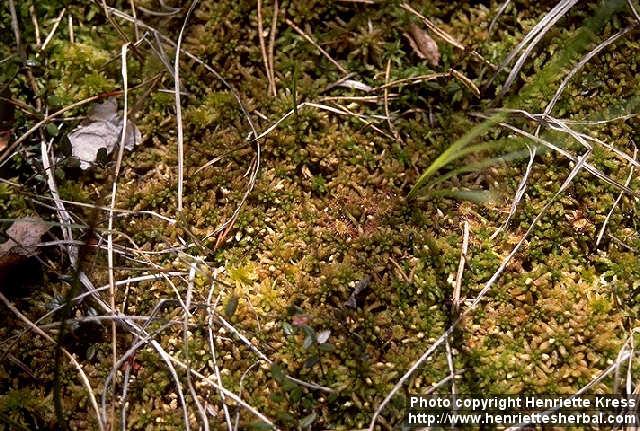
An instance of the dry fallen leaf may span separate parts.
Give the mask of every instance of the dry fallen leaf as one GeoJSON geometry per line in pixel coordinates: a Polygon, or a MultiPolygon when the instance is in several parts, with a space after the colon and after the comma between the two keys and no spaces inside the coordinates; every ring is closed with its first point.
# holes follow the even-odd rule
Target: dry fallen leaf
{"type": "Polygon", "coordinates": [[[338,86],[351,89],[360,90],[366,92],[370,92],[373,88],[359,81],[351,79],[347,79],[347,80],[342,81],[338,86]]]}
{"type": "MultiPolygon", "coordinates": [[[[80,160],[80,169],[87,169],[95,162],[100,149],[104,148],[109,155],[120,143],[123,123],[123,114],[117,112],[117,104],[115,98],[111,98],[101,103],[95,104],[89,113],[87,120],[68,135],[72,148],[72,155],[80,160]]],[[[128,120],[124,145],[126,149],[132,150],[135,144],[141,141],[141,133],[134,123],[128,120]]]]}
{"type": "Polygon", "coordinates": [[[15,221],[6,231],[6,235],[10,238],[0,245],[0,258],[10,254],[25,256],[31,256],[37,254],[37,249],[36,245],[40,243],[40,239],[49,229],[49,225],[40,218],[23,218],[15,221]]]}
{"type": "Polygon", "coordinates": [[[299,326],[306,325],[309,321],[309,316],[305,315],[294,315],[292,318],[292,324],[295,326],[299,326]]]}
{"type": "Polygon", "coordinates": [[[11,132],[9,131],[0,131],[0,151],[2,151],[6,148],[7,148],[10,137],[11,132]]]}
{"type": "Polygon", "coordinates": [[[327,342],[330,336],[331,332],[330,330],[324,330],[319,333],[318,333],[316,337],[318,344],[322,344],[327,342]]]}
{"type": "Polygon", "coordinates": [[[411,24],[408,29],[408,34],[405,34],[409,41],[410,45],[414,51],[420,58],[428,61],[431,65],[436,66],[439,64],[440,54],[437,44],[426,31],[413,24],[411,24]]]}

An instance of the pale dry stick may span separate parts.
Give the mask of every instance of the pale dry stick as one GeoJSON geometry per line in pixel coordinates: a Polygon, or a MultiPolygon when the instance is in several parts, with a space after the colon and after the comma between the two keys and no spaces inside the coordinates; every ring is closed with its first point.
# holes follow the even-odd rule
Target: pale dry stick
{"type": "Polygon", "coordinates": [[[537,147],[526,144],[530,155],[528,163],[523,176],[520,181],[513,200],[512,201],[507,217],[501,226],[497,228],[495,232],[491,235],[490,239],[495,239],[498,235],[498,234],[506,229],[511,219],[515,214],[518,205],[522,199],[525,193],[527,185],[527,181],[531,173],[535,158],[537,149],[537,147]]]}
{"type": "MultiPolygon", "coordinates": [[[[625,387],[627,395],[631,395],[633,390],[632,388],[633,384],[632,379],[632,359],[634,355],[635,351],[634,332],[638,329],[637,327],[632,330],[629,338],[630,340],[630,358],[628,362],[627,372],[626,379],[626,387],[625,387]]],[[[635,390],[637,392],[638,388],[637,386],[635,390]]]]}
{"type": "MultiPolygon", "coordinates": [[[[90,403],[95,412],[99,430],[104,431],[105,429],[103,422],[102,423],[100,412],[95,395],[89,380],[82,367],[71,353],[64,348],[60,347],[61,350],[68,359],[71,364],[75,367],[79,374],[80,379],[87,390],[90,403]]],[[[18,317],[29,328],[35,333],[39,335],[52,344],[55,345],[56,341],[24,315],[0,292],[0,301],[4,303],[6,307],[18,317]]]]}
{"type": "MultiPolygon", "coordinates": [[[[172,79],[174,79],[174,70],[170,63],[170,61],[165,51],[161,40],[157,33],[153,33],[156,46],[154,46],[152,42],[148,40],[147,42],[151,49],[156,55],[163,64],[165,68],[171,75],[172,79]]],[[[169,92],[173,93],[175,90],[167,90],[161,89],[158,91],[169,92]]]]}
{"type": "Polygon", "coordinates": [[[463,238],[461,250],[461,254],[458,267],[453,294],[453,310],[454,316],[458,315],[460,311],[460,298],[462,282],[462,278],[464,269],[467,259],[468,248],[469,240],[469,223],[465,219],[463,229],[463,238]]]}
{"type": "Polygon", "coordinates": [[[29,7],[29,12],[31,17],[32,23],[34,27],[34,31],[36,50],[40,49],[41,42],[40,33],[40,29],[36,14],[35,13],[35,8],[33,4],[32,3],[29,7]]]}
{"type": "MultiPolygon", "coordinates": [[[[95,295],[95,293],[107,290],[111,287],[109,284],[106,285],[81,294],[80,294],[70,300],[78,303],[88,296],[95,295]]],[[[147,281],[156,279],[160,279],[158,275],[148,275],[144,276],[140,276],[116,282],[117,285],[123,285],[132,282],[147,281]]],[[[45,314],[39,318],[34,322],[36,325],[41,321],[53,315],[58,311],[65,307],[64,305],[60,305],[55,307],[45,314]]],[[[180,272],[168,273],[169,276],[181,276],[186,273],[180,272]]]]}
{"type": "Polygon", "coordinates": [[[579,120],[565,119],[561,120],[566,124],[585,125],[600,125],[609,123],[613,122],[622,121],[633,118],[639,118],[640,114],[636,113],[632,113],[630,114],[626,114],[613,117],[603,120],[579,120]]]}
{"type": "MultiPolygon", "coordinates": [[[[541,138],[535,136],[530,133],[520,129],[507,123],[499,122],[497,124],[529,139],[535,142],[543,145],[559,153],[565,157],[575,162],[577,161],[576,157],[571,154],[567,151],[541,138]]],[[[638,198],[639,194],[615,180],[606,175],[589,163],[585,163],[584,168],[590,173],[604,182],[611,185],[619,190],[624,191],[625,193],[638,198]]]]}
{"type": "Polygon", "coordinates": [[[122,407],[120,421],[120,430],[126,430],[127,409],[130,403],[127,400],[129,384],[130,376],[131,365],[126,362],[124,372],[123,385],[121,397],[121,403],[122,407]]]}
{"type": "MultiPolygon", "coordinates": [[[[424,395],[428,395],[432,393],[438,389],[443,386],[450,380],[456,380],[454,379],[460,376],[460,374],[456,375],[450,374],[449,375],[442,379],[436,383],[431,385],[427,390],[424,395]]],[[[461,372],[465,370],[460,370],[461,372]]]]}
{"type": "MultiPolygon", "coordinates": [[[[250,371],[255,367],[259,365],[259,362],[255,362],[245,370],[242,375],[239,382],[239,388],[238,392],[241,396],[244,384],[244,380],[250,371]]],[[[233,428],[234,431],[238,430],[240,415],[240,411],[236,410],[235,420],[233,428]]]]}
{"type": "MultiPolygon", "coordinates": [[[[200,0],[193,0],[188,10],[181,28],[176,45],[175,59],[174,64],[174,86],[176,111],[177,133],[178,159],[178,179],[177,202],[177,209],[178,213],[182,211],[183,207],[183,190],[184,168],[184,143],[182,117],[181,102],[180,98],[181,94],[180,89],[179,60],[183,35],[187,25],[190,16],[200,0]]],[[[134,16],[133,21],[135,24],[137,21],[134,16]]]]}
{"type": "MultiPolygon", "coordinates": [[[[72,201],[68,200],[60,199],[60,202],[69,204],[75,206],[83,207],[106,212],[111,211],[115,212],[113,214],[130,215],[145,214],[159,219],[167,222],[170,224],[175,224],[176,220],[172,218],[164,216],[154,211],[150,210],[127,210],[123,209],[115,208],[113,210],[108,207],[76,201],[72,201]]],[[[39,196],[45,199],[50,199],[46,197],[39,196]]],[[[14,185],[16,183],[10,183],[14,185]]]]}
{"type": "Polygon", "coordinates": [[[221,390],[222,382],[220,372],[217,363],[217,356],[213,334],[213,317],[215,306],[218,302],[221,296],[220,293],[214,305],[211,304],[211,300],[213,296],[215,286],[215,282],[217,278],[217,269],[213,274],[211,286],[209,290],[206,303],[207,305],[207,321],[208,339],[213,361],[214,374],[218,384],[218,391],[222,404],[228,431],[232,430],[231,418],[228,407],[226,403],[224,394],[221,390]]]}
{"type": "MultiPolygon", "coordinates": [[[[218,315],[216,317],[222,324],[226,328],[235,335],[263,361],[270,365],[274,362],[270,359],[255,346],[240,332],[222,317],[218,315]]],[[[302,386],[312,389],[314,389],[329,393],[334,393],[333,389],[312,383],[306,382],[285,374],[286,378],[302,386]]]]}
{"type": "Polygon", "coordinates": [[[640,14],[637,10],[633,4],[632,0],[627,0],[627,2],[634,16],[639,23],[640,23],[640,14]]]}
{"type": "Polygon", "coordinates": [[[277,96],[277,90],[275,76],[274,57],[275,37],[277,29],[277,19],[279,11],[279,5],[278,0],[274,0],[273,16],[272,17],[271,30],[269,36],[269,45],[268,50],[269,66],[271,73],[271,84],[272,94],[274,97],[277,96]]]}
{"type": "Polygon", "coordinates": [[[431,31],[435,34],[448,43],[461,50],[465,51],[465,46],[443,30],[437,26],[430,20],[411,7],[408,3],[403,3],[400,7],[408,11],[421,19],[430,31],[431,31]]]}
{"type": "Polygon", "coordinates": [[[610,233],[607,235],[615,242],[620,246],[634,253],[638,253],[640,251],[639,250],[633,247],[632,247],[625,243],[614,235],[610,233]]]}
{"type": "MultiPolygon", "coordinates": [[[[128,98],[127,59],[126,60],[128,44],[122,45],[121,54],[121,69],[123,81],[124,97],[123,122],[120,144],[118,150],[113,182],[112,181],[111,209],[115,207],[117,192],[117,184],[124,152],[127,124],[128,98]]],[[[113,210],[110,209],[108,216],[108,226],[107,243],[108,251],[107,256],[108,266],[109,292],[110,308],[114,316],[118,314],[115,302],[115,285],[114,268],[113,245],[113,210]]],[[[117,369],[116,367],[117,359],[117,326],[114,319],[111,324],[112,348],[113,367],[114,375],[117,369]]],[[[111,411],[111,424],[115,426],[116,385],[114,384],[112,408],[111,411]]]]}
{"type": "MultiPolygon", "coordinates": [[[[185,54],[189,58],[203,67],[211,73],[227,87],[237,101],[246,119],[254,134],[254,136],[257,135],[257,131],[241,98],[237,91],[219,72],[214,69],[203,60],[190,52],[180,47],[179,51],[185,54]]],[[[177,48],[177,46],[175,42],[161,33],[153,27],[146,24],[140,20],[136,20],[129,15],[117,9],[109,7],[109,9],[112,14],[130,22],[136,22],[141,28],[145,28],[170,45],[177,48]]]]}
{"type": "MultiPolygon", "coordinates": [[[[611,151],[617,156],[632,165],[640,168],[640,163],[635,159],[612,145],[605,142],[599,139],[580,132],[575,131],[569,127],[567,125],[564,121],[557,119],[546,114],[531,114],[523,110],[517,109],[500,109],[499,111],[522,114],[524,116],[541,124],[535,132],[538,133],[543,123],[548,126],[553,130],[569,134],[572,137],[588,149],[592,146],[586,141],[591,141],[596,143],[611,151]]],[[[537,139],[537,133],[535,136],[537,139]]]]}
{"type": "Polygon", "coordinates": [[[49,189],[55,204],[57,214],[60,221],[61,228],[64,241],[67,243],[65,247],[72,263],[74,270],[77,270],[77,264],[79,249],[73,238],[73,231],[71,226],[73,223],[70,215],[60,198],[52,169],[46,143],[43,139],[41,142],[41,155],[44,172],[46,173],[49,189]]]}
{"type": "MultiPolygon", "coordinates": [[[[553,8],[532,28],[518,45],[508,54],[506,58],[499,67],[498,70],[503,70],[518,54],[527,45],[535,46],[539,40],[551,27],[558,20],[578,1],[576,0],[562,0],[553,8]]],[[[498,74],[497,71],[490,80],[487,85],[489,85],[494,81],[498,74]]],[[[514,73],[515,68],[510,72],[514,73]]]]}
{"type": "MultiPolygon", "coordinates": [[[[619,203],[623,196],[622,191],[617,197],[607,215],[597,236],[596,242],[595,244],[597,249],[602,239],[607,225],[616,207],[619,203]]],[[[634,168],[632,165],[629,169],[629,174],[624,185],[628,187],[633,177],[634,168]]],[[[634,143],[634,151],[633,155],[634,159],[637,157],[638,150],[634,143]]]]}
{"type": "Polygon", "coordinates": [[[511,2],[511,0],[505,0],[500,7],[496,13],[496,14],[492,19],[488,28],[488,32],[490,36],[492,34],[496,24],[501,15],[504,13],[511,2]]]}
{"type": "Polygon", "coordinates": [[[437,26],[437,25],[414,9],[407,3],[403,3],[400,7],[410,12],[422,20],[429,30],[449,44],[465,52],[470,53],[472,57],[485,64],[494,70],[497,70],[497,66],[492,63],[483,57],[481,54],[474,50],[469,50],[460,42],[455,38],[437,26]]]}
{"type": "Polygon", "coordinates": [[[257,16],[258,34],[260,49],[265,69],[266,76],[268,83],[267,94],[271,94],[271,82],[272,84],[271,72],[267,53],[265,40],[264,35],[262,11],[262,0],[257,0],[257,16]]]}
{"type": "Polygon", "coordinates": [[[622,36],[631,31],[633,27],[629,26],[611,36],[601,43],[588,53],[579,61],[574,66],[561,83],[555,93],[551,100],[545,108],[544,113],[546,115],[550,114],[569,82],[574,76],[579,71],[596,55],[602,51],[605,48],[613,43],[622,36]]]}
{"type": "Polygon", "coordinates": [[[323,48],[301,29],[292,21],[288,18],[285,18],[285,22],[299,34],[315,47],[315,48],[319,50],[322,55],[326,58],[342,73],[347,74],[348,72],[342,65],[332,58],[328,52],[323,49],[323,48]]]}
{"type": "MultiPolygon", "coordinates": [[[[184,417],[184,422],[185,430],[188,431],[190,430],[189,423],[189,413],[187,409],[187,403],[184,397],[184,395],[178,374],[175,368],[171,362],[175,361],[157,341],[152,339],[151,344],[156,350],[162,359],[166,364],[176,385],[176,389],[178,393],[178,398],[182,407],[182,413],[184,417]]],[[[123,361],[131,355],[130,353],[129,356],[123,357],[123,361]]],[[[135,350],[131,349],[134,353],[137,348],[135,350]]],[[[181,365],[186,367],[186,365],[182,364],[181,365]]]]}
{"type": "Polygon", "coordinates": [[[175,246],[166,248],[161,250],[153,251],[149,251],[141,250],[125,246],[119,245],[114,245],[115,249],[122,251],[124,255],[128,252],[135,254],[144,255],[160,255],[174,253],[182,251],[186,249],[195,245],[195,244],[191,243],[184,246],[175,246]]]}
{"type": "Polygon", "coordinates": [[[567,188],[573,179],[584,166],[587,158],[591,154],[588,150],[584,155],[579,158],[575,166],[562,184],[557,192],[548,200],[538,214],[536,215],[528,228],[513,248],[511,252],[504,258],[498,268],[470,304],[430,347],[418,358],[404,375],[400,379],[379,405],[375,411],[369,426],[369,431],[373,431],[378,417],[384,408],[397,393],[411,376],[432,354],[441,344],[443,344],[466,315],[476,308],[480,302],[486,295],[519,250],[544,214],[547,210],[567,188]]]}
{"type": "Polygon", "coordinates": [[[69,37],[70,43],[73,44],[75,43],[74,31],[73,26],[73,18],[72,14],[69,14],[68,17],[68,21],[69,37]]]}
{"type": "Polygon", "coordinates": [[[587,148],[591,147],[586,141],[592,141],[611,151],[617,156],[631,165],[640,168],[640,162],[614,146],[594,137],[584,133],[575,131],[568,126],[566,121],[555,118],[547,114],[531,114],[526,111],[519,109],[505,109],[503,108],[496,111],[520,114],[527,118],[540,123],[533,136],[538,138],[542,125],[546,125],[553,130],[568,134],[587,148]]]}
{"type": "MultiPolygon", "coordinates": [[[[131,12],[134,19],[135,21],[137,18],[135,0],[129,0],[131,12]]],[[[134,35],[136,40],[140,40],[139,29],[137,24],[134,20],[134,35]]]]}
{"type": "Polygon", "coordinates": [[[440,72],[438,73],[434,73],[423,75],[419,75],[414,77],[404,78],[392,81],[381,86],[374,89],[376,90],[387,89],[385,88],[400,86],[406,84],[414,85],[423,82],[451,76],[450,72],[440,72]]]}
{"type": "Polygon", "coordinates": [[[156,11],[148,9],[142,6],[137,6],[137,8],[145,14],[153,16],[164,17],[170,17],[178,14],[182,10],[179,8],[169,7],[165,5],[160,0],[160,6],[166,9],[166,11],[156,11]]]}
{"type": "MultiPolygon", "coordinates": [[[[452,297],[452,314],[457,318],[460,313],[460,298],[463,272],[467,258],[469,239],[469,223],[465,219],[463,227],[463,238],[461,250],[461,254],[452,297]]],[[[445,341],[445,348],[447,357],[447,361],[451,375],[455,375],[453,357],[453,353],[450,344],[450,335],[445,341]]],[[[454,399],[457,394],[455,379],[451,386],[452,396],[454,399]]],[[[455,408],[451,411],[455,413],[455,408]]]]}
{"type": "MultiPolygon", "coordinates": [[[[190,370],[191,374],[192,374],[213,387],[219,387],[226,397],[230,398],[242,407],[246,409],[275,430],[280,430],[274,423],[263,414],[247,403],[234,393],[230,391],[223,386],[219,386],[210,378],[194,370],[190,370]]],[[[176,365],[185,370],[187,369],[186,364],[179,360],[170,356],[168,356],[176,365]]]]}
{"type": "Polygon", "coordinates": [[[336,105],[342,109],[348,115],[354,117],[359,121],[366,125],[366,126],[370,127],[375,131],[386,137],[388,139],[392,140],[395,138],[378,127],[372,122],[371,122],[366,119],[367,117],[374,118],[378,119],[378,118],[386,120],[385,116],[379,116],[374,114],[370,116],[366,116],[361,114],[357,114],[349,110],[346,106],[336,103],[336,105]]]}
{"type": "MultiPolygon", "coordinates": [[[[59,322],[40,325],[39,326],[41,329],[58,328],[60,327],[60,323],[65,323],[63,324],[70,325],[75,323],[96,322],[102,322],[114,320],[114,317],[111,315],[93,315],[89,316],[85,316],[67,319],[63,322],[59,322]]],[[[139,315],[126,315],[127,319],[134,321],[139,321],[146,322],[151,321],[157,319],[153,316],[139,315]]],[[[171,320],[166,322],[169,325],[182,325],[184,322],[178,320],[171,320]]]]}
{"type": "MultiPolygon", "coordinates": [[[[454,363],[453,358],[453,354],[450,343],[451,335],[445,339],[445,349],[447,362],[450,373],[450,375],[455,375],[454,363]]],[[[452,413],[455,413],[456,409],[455,404],[456,406],[457,387],[456,389],[455,379],[453,379],[451,383],[452,408],[452,413]]]]}
{"type": "MultiPolygon", "coordinates": [[[[144,328],[152,321],[156,319],[156,315],[164,303],[162,299],[153,309],[147,319],[147,321],[143,327],[139,328],[141,331],[134,331],[133,334],[136,337],[130,348],[125,351],[117,363],[117,368],[119,369],[128,363],[128,359],[133,357],[140,347],[145,344],[168,328],[174,324],[182,324],[178,322],[171,321],[162,325],[159,329],[154,330],[151,334],[144,332],[144,328]]],[[[106,395],[110,382],[115,378],[115,374],[112,369],[105,379],[103,393],[101,399],[101,408],[102,412],[106,412],[106,405],[107,399],[106,395]]],[[[123,394],[122,403],[123,407],[121,417],[121,421],[126,419],[126,391],[123,390],[123,394]]],[[[132,316],[128,316],[122,315],[129,323],[133,322],[132,316]]],[[[126,426],[121,428],[125,430],[126,426]]],[[[126,389],[126,381],[124,386],[126,389]]]]}
{"type": "Polygon", "coordinates": [[[11,27],[15,37],[17,50],[20,57],[24,56],[23,48],[22,46],[18,20],[15,5],[14,0],[9,0],[8,2],[9,10],[11,18],[11,27]]]}
{"type": "MultiPolygon", "coordinates": [[[[360,119],[368,118],[369,117],[361,114],[356,114],[333,107],[329,105],[315,103],[309,102],[302,102],[297,105],[295,110],[292,109],[285,113],[281,118],[277,120],[270,126],[259,134],[252,138],[252,140],[257,140],[261,139],[265,137],[274,130],[284,121],[289,117],[294,114],[296,110],[299,110],[305,107],[312,107],[334,113],[340,115],[354,115],[360,119]]],[[[386,119],[386,116],[381,118],[386,119]]]]}
{"type": "Polygon", "coordinates": [[[188,334],[188,326],[191,315],[189,311],[191,304],[192,293],[194,285],[196,270],[196,262],[193,262],[190,268],[185,301],[186,307],[183,314],[183,338],[186,362],[188,367],[186,379],[187,381],[187,386],[196,406],[204,427],[204,431],[209,431],[209,424],[206,413],[199,400],[194,386],[192,383],[190,373],[191,366],[188,347],[188,343],[189,339],[188,334]]]}
{"type": "Polygon", "coordinates": [[[550,119],[553,121],[548,121],[549,127],[554,130],[566,133],[584,145],[588,146],[587,140],[600,145],[605,148],[613,152],[617,156],[632,166],[640,169],[640,162],[614,146],[594,137],[581,132],[577,132],[567,126],[564,122],[554,119],[550,119]]]}
{"type": "Polygon", "coordinates": [[[52,39],[59,25],[63,18],[65,11],[66,13],[66,8],[63,8],[59,15],[58,16],[55,20],[51,30],[46,37],[42,45],[40,46],[39,51],[36,55],[38,57],[39,53],[45,50],[47,45],[52,39]]]}
{"type": "MultiPolygon", "coordinates": [[[[381,97],[377,95],[373,95],[369,96],[324,96],[319,98],[317,102],[339,102],[348,101],[357,102],[378,104],[381,97]]],[[[392,94],[388,96],[388,100],[396,99],[399,96],[396,94],[392,94]]],[[[382,97],[384,104],[384,94],[382,97]]]]}
{"type": "MultiPolygon", "coordinates": [[[[625,392],[627,396],[631,396],[633,391],[632,373],[631,375],[634,354],[635,350],[634,341],[634,335],[638,328],[636,327],[630,330],[629,336],[621,348],[617,356],[617,360],[614,362],[621,364],[622,361],[619,361],[619,358],[628,352],[629,358],[627,365],[625,384],[625,392]]],[[[613,387],[612,394],[619,394],[618,382],[622,380],[620,377],[620,366],[617,366],[613,378],[613,387]]]]}
{"type": "Polygon", "coordinates": [[[400,137],[398,132],[391,120],[389,108],[389,93],[387,85],[388,85],[390,76],[391,66],[391,60],[389,59],[386,66],[385,73],[385,77],[384,98],[384,105],[385,115],[387,118],[388,126],[396,140],[399,140],[400,137]]]}
{"type": "Polygon", "coordinates": [[[559,10],[557,14],[549,20],[549,21],[533,39],[529,45],[525,48],[520,56],[516,61],[499,93],[498,98],[502,98],[507,92],[517,77],[522,67],[532,51],[538,43],[545,35],[550,28],[561,18],[565,15],[568,10],[576,4],[578,0],[567,0],[558,4],[564,3],[563,7],[559,10]]]}
{"type": "MultiPolygon", "coordinates": [[[[155,269],[159,270],[159,273],[171,287],[176,296],[178,302],[183,310],[188,310],[188,308],[182,299],[179,292],[177,288],[173,282],[169,277],[164,274],[162,266],[159,265],[153,262],[148,258],[144,254],[145,261],[141,262],[136,260],[136,262],[143,263],[147,263],[155,269]]],[[[120,235],[132,243],[134,247],[139,248],[135,243],[131,237],[121,232],[120,231],[120,235]]]]}
{"type": "Polygon", "coordinates": [[[198,174],[201,171],[211,166],[221,160],[224,159],[224,156],[219,156],[210,160],[202,166],[195,170],[194,175],[198,174]]]}

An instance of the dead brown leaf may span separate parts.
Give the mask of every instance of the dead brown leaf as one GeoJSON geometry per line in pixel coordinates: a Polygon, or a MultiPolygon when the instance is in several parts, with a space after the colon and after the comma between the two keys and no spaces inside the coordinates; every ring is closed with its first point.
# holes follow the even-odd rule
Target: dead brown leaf
{"type": "Polygon", "coordinates": [[[420,28],[416,24],[411,24],[408,29],[408,35],[406,32],[405,35],[409,41],[410,45],[414,51],[420,58],[428,61],[433,66],[437,66],[440,58],[440,53],[437,44],[426,31],[420,28]]]}
{"type": "Polygon", "coordinates": [[[0,245],[0,258],[9,254],[25,256],[32,256],[37,254],[37,246],[40,242],[41,237],[49,230],[49,225],[41,219],[37,218],[24,218],[16,220],[6,231],[6,235],[10,238],[0,245]]]}
{"type": "Polygon", "coordinates": [[[11,132],[9,131],[0,131],[0,151],[2,151],[9,146],[8,145],[8,144],[11,132]]]}

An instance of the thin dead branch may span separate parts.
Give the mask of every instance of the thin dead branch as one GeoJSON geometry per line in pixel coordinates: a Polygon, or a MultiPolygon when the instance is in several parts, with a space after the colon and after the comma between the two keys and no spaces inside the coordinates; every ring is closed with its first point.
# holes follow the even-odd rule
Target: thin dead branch
{"type": "Polygon", "coordinates": [[[292,28],[300,35],[304,38],[316,48],[326,58],[343,74],[347,74],[348,72],[343,66],[332,58],[323,48],[301,29],[292,21],[287,18],[285,20],[286,24],[292,28]]]}

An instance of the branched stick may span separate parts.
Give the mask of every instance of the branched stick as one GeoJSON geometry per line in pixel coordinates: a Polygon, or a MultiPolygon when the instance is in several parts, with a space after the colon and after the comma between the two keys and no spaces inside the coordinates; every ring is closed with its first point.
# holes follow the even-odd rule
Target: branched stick
{"type": "MultiPolygon", "coordinates": [[[[598,247],[603,237],[606,227],[606,226],[616,207],[619,203],[622,198],[623,194],[624,193],[620,192],[610,210],[607,215],[599,232],[597,236],[596,243],[594,244],[598,247]]],[[[625,186],[629,186],[631,181],[633,177],[634,167],[630,166],[629,174],[625,183],[625,186]]],[[[634,151],[633,155],[634,159],[637,157],[638,150],[634,143],[634,151]]]]}
{"type": "Polygon", "coordinates": [[[342,65],[332,58],[328,52],[323,49],[323,48],[301,29],[292,21],[286,17],[285,21],[287,25],[288,25],[315,47],[315,48],[319,50],[322,55],[326,58],[342,73],[347,74],[348,72],[342,65]]]}

